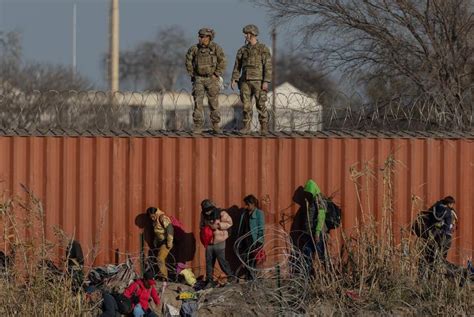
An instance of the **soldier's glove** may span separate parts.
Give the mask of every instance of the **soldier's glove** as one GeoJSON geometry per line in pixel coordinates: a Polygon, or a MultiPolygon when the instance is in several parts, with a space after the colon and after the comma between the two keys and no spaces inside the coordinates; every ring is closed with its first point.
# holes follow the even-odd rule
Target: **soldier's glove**
{"type": "Polygon", "coordinates": [[[195,81],[195,76],[191,76],[191,82],[194,83],[195,81]]]}
{"type": "Polygon", "coordinates": [[[238,87],[238,84],[236,80],[233,80],[231,84],[231,89],[234,90],[238,87]]]}

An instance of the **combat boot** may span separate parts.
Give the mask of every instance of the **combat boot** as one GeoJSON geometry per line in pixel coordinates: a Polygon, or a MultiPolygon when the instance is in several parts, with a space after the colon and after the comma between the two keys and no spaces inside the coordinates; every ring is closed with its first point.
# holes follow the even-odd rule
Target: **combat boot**
{"type": "Polygon", "coordinates": [[[260,130],[260,134],[263,135],[268,135],[268,123],[266,122],[262,122],[261,125],[260,130]]]}
{"type": "Polygon", "coordinates": [[[222,132],[218,122],[216,122],[212,124],[213,128],[213,131],[216,133],[220,133],[222,132]]]}
{"type": "Polygon", "coordinates": [[[245,123],[244,121],[244,125],[243,127],[240,131],[240,133],[245,134],[249,133],[250,131],[250,126],[251,122],[250,121],[246,121],[245,123]]]}
{"type": "Polygon", "coordinates": [[[202,125],[198,124],[195,124],[193,129],[193,133],[199,134],[202,133],[202,125]]]}

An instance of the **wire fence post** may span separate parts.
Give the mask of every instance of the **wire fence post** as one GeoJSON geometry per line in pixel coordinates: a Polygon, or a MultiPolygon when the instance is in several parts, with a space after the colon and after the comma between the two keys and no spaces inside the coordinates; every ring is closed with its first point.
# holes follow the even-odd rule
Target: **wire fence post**
{"type": "Polygon", "coordinates": [[[278,301],[280,310],[279,316],[281,314],[282,306],[282,301],[281,303],[282,298],[281,289],[281,272],[280,265],[279,262],[276,266],[277,282],[277,287],[279,299],[278,301]]]}
{"type": "Polygon", "coordinates": [[[144,245],[144,234],[142,233],[140,233],[140,238],[139,236],[140,242],[140,268],[142,276],[143,276],[145,268],[145,263],[144,245]]]}

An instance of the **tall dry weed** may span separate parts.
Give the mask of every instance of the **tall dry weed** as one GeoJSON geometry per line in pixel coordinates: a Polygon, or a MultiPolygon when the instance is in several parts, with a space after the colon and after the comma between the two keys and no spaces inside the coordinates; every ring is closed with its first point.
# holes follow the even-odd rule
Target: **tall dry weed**
{"type": "MultiPolygon", "coordinates": [[[[315,314],[326,315],[345,313],[407,314],[452,315],[465,315],[474,312],[474,293],[462,269],[455,266],[447,266],[443,263],[438,263],[430,270],[423,263],[423,243],[410,234],[409,230],[401,230],[400,238],[396,241],[392,217],[398,211],[394,209],[393,186],[395,167],[398,163],[391,154],[385,162],[381,173],[383,188],[381,220],[377,221],[372,215],[371,211],[364,210],[363,200],[371,201],[370,182],[375,179],[375,171],[366,163],[361,170],[351,169],[352,180],[355,187],[362,214],[354,231],[349,235],[341,234],[341,253],[331,256],[331,261],[325,265],[316,262],[316,273],[312,285],[312,293],[314,301],[308,311],[315,314]]],[[[419,208],[419,198],[412,196],[412,218],[419,208]]]]}
{"type": "Polygon", "coordinates": [[[49,241],[46,237],[45,216],[42,204],[27,187],[22,186],[25,194],[23,197],[3,198],[3,203],[0,204],[0,227],[2,231],[3,249],[7,255],[7,259],[0,268],[0,316],[89,316],[91,309],[85,303],[83,294],[73,292],[72,282],[63,265],[68,259],[58,258],[58,249],[65,250],[65,245],[70,238],[66,238],[58,229],[54,241],[49,241]]]}

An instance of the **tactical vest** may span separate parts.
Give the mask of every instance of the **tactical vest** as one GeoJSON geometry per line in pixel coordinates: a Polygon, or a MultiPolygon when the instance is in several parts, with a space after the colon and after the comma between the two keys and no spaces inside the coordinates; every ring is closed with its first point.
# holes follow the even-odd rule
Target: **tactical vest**
{"type": "Polygon", "coordinates": [[[216,71],[217,63],[216,46],[211,43],[208,47],[203,47],[197,46],[197,50],[195,54],[193,63],[196,74],[202,76],[207,76],[211,75],[216,71]]]}
{"type": "Polygon", "coordinates": [[[264,44],[258,43],[254,46],[244,46],[242,54],[242,61],[243,77],[247,80],[263,80],[263,74],[264,60],[263,62],[264,54],[264,48],[265,48],[264,44]]]}

